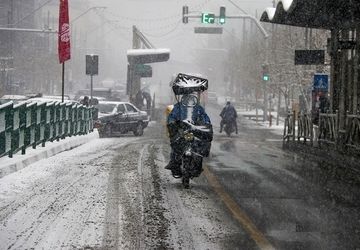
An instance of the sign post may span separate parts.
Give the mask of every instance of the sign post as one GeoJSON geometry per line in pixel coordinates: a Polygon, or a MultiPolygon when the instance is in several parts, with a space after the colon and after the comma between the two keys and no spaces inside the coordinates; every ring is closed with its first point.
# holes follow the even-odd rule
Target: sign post
{"type": "Polygon", "coordinates": [[[71,58],[70,39],[70,28],[69,19],[68,0],[60,0],[59,17],[59,21],[58,42],[58,47],[59,61],[61,65],[62,63],[62,102],[64,102],[64,91],[65,69],[65,61],[69,60],[71,58]]]}
{"type": "Polygon", "coordinates": [[[94,75],[98,75],[98,55],[86,55],[86,75],[90,75],[91,79],[90,84],[90,102],[92,101],[93,97],[93,77],[94,75]]]}

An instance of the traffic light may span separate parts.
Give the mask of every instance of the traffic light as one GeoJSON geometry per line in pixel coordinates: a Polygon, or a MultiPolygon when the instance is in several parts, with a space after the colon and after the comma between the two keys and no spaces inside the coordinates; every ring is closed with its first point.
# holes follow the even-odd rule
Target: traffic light
{"type": "Polygon", "coordinates": [[[268,81],[270,80],[269,69],[268,65],[267,64],[263,64],[262,67],[262,80],[264,81],[268,81]]]}
{"type": "Polygon", "coordinates": [[[224,6],[221,6],[220,8],[219,23],[220,24],[225,24],[225,20],[226,16],[225,12],[226,10],[224,6]]]}
{"type": "Polygon", "coordinates": [[[188,6],[183,6],[183,12],[182,10],[183,20],[182,18],[183,23],[186,23],[184,24],[188,23],[188,16],[187,18],[188,10],[188,6]]]}

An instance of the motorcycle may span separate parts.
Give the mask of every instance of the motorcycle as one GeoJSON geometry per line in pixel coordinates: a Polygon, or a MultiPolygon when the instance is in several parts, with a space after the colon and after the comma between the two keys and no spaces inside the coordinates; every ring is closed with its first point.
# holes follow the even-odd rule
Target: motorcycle
{"type": "Polygon", "coordinates": [[[203,126],[197,126],[191,123],[191,121],[183,120],[176,125],[179,127],[178,132],[178,136],[173,142],[173,147],[177,154],[181,156],[181,165],[180,169],[181,173],[172,174],[176,178],[182,178],[182,183],[185,188],[189,188],[191,179],[200,175],[202,171],[202,161],[203,157],[207,157],[209,154],[213,133],[211,125],[203,126]]]}
{"type": "Polygon", "coordinates": [[[229,136],[230,138],[231,134],[231,133],[235,132],[235,125],[234,121],[226,121],[224,124],[224,130],[228,137],[229,136]]]}
{"type": "MultiPolygon", "coordinates": [[[[176,153],[176,155],[182,159],[176,159],[181,162],[180,169],[172,170],[173,176],[176,178],[182,178],[182,183],[185,189],[190,187],[190,179],[200,176],[202,169],[202,163],[203,157],[208,157],[210,152],[211,142],[213,138],[212,124],[200,125],[201,123],[193,121],[191,116],[185,119],[175,120],[177,121],[168,125],[168,131],[173,135],[171,139],[171,147],[176,153]],[[180,173],[174,173],[174,171],[180,171],[180,173]]],[[[179,104],[187,110],[187,114],[192,114],[193,109],[199,102],[200,93],[204,92],[208,87],[208,80],[201,77],[179,73],[172,84],[172,89],[179,104]]]]}

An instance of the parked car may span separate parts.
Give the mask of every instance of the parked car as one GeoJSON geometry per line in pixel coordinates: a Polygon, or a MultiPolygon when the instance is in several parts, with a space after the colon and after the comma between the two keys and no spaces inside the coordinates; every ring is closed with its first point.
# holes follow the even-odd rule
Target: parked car
{"type": "Polygon", "coordinates": [[[130,132],[133,132],[135,136],[142,136],[144,128],[146,128],[149,122],[149,120],[146,112],[141,111],[132,104],[128,102],[99,101],[98,105],[95,106],[98,110],[98,118],[95,123],[95,126],[98,130],[100,138],[112,136],[116,134],[122,134],[130,132]]]}

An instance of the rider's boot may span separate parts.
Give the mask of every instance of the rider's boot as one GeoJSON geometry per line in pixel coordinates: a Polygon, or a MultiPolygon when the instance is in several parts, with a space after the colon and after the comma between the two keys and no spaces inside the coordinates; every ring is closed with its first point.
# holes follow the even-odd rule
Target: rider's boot
{"type": "Polygon", "coordinates": [[[172,174],[174,178],[180,178],[182,177],[182,173],[180,167],[181,166],[173,166],[173,168],[171,170],[172,174]]]}

